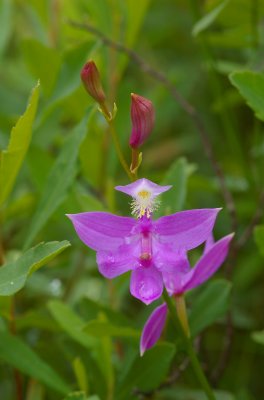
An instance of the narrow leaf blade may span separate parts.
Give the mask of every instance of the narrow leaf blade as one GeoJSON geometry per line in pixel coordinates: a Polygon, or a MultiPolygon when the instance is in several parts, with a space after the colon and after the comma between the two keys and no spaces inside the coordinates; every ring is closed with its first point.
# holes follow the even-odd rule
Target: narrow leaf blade
{"type": "Polygon", "coordinates": [[[264,89],[264,74],[254,72],[250,71],[240,71],[229,74],[229,78],[231,82],[238,90],[248,105],[254,112],[257,118],[264,121],[264,99],[263,95],[264,89]]]}
{"type": "Polygon", "coordinates": [[[43,190],[43,193],[28,230],[29,232],[25,243],[24,248],[28,248],[31,244],[38,233],[43,227],[52,214],[53,214],[65,198],[72,183],[75,177],[77,160],[78,158],[79,148],[86,134],[87,118],[85,118],[77,126],[71,136],[66,140],[64,145],[48,176],[46,184],[43,190]]]}
{"type": "Polygon", "coordinates": [[[120,400],[129,398],[129,395],[134,388],[138,388],[144,391],[151,391],[158,387],[166,376],[175,353],[175,346],[168,343],[161,343],[163,344],[158,344],[150,350],[145,353],[143,357],[136,357],[125,377],[122,381],[120,386],[117,390],[117,399],[120,400]]]}
{"type": "Polygon", "coordinates": [[[264,256],[264,225],[259,225],[261,226],[257,226],[254,231],[254,235],[255,241],[258,247],[259,251],[262,256],[264,256]]]}
{"type": "Polygon", "coordinates": [[[205,328],[214,322],[225,314],[228,308],[229,300],[231,289],[231,283],[223,279],[218,279],[220,280],[215,280],[209,283],[209,285],[203,290],[199,296],[196,296],[194,304],[192,306],[190,314],[190,326],[192,335],[195,336],[205,328]]]}
{"type": "Polygon", "coordinates": [[[62,394],[65,394],[69,392],[69,387],[55,371],[45,362],[26,344],[20,339],[5,332],[0,332],[0,358],[6,362],[19,370],[25,374],[36,379],[49,387],[62,394]]]}
{"type": "Polygon", "coordinates": [[[14,185],[17,176],[30,144],[32,136],[32,128],[35,117],[36,114],[39,96],[39,84],[38,82],[33,90],[30,98],[28,106],[24,114],[21,116],[16,124],[12,129],[9,144],[7,149],[2,151],[0,155],[0,206],[6,201],[14,185]]]}
{"type": "Polygon", "coordinates": [[[206,29],[216,20],[219,15],[227,5],[229,1],[230,0],[225,0],[208,13],[201,18],[200,20],[196,22],[193,28],[192,33],[193,36],[196,36],[206,29]]]}
{"type": "Polygon", "coordinates": [[[71,245],[68,241],[63,241],[61,242],[55,242],[41,243],[33,248],[32,248],[20,256],[16,261],[5,264],[0,270],[0,296],[9,296],[14,294],[21,289],[22,289],[26,282],[27,277],[32,273],[47,263],[71,245]]]}

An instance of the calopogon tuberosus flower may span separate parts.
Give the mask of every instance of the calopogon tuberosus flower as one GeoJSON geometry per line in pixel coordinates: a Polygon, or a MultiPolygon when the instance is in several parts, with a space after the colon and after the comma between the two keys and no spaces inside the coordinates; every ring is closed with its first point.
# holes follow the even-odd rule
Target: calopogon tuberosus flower
{"type": "MultiPolygon", "coordinates": [[[[184,258],[185,267],[179,270],[168,267],[165,273],[163,273],[163,277],[166,288],[168,292],[171,296],[181,296],[186,292],[200,285],[206,281],[215,273],[225,260],[228,252],[230,241],[232,240],[233,234],[229,234],[213,244],[210,235],[206,244],[204,253],[202,256],[193,268],[190,267],[188,260],[186,256],[184,258]]],[[[168,312],[166,302],[156,308],[152,313],[145,324],[142,334],[140,344],[140,354],[143,355],[145,351],[151,348],[157,341],[160,337],[166,321],[167,313],[168,312]]]]}
{"type": "Polygon", "coordinates": [[[80,239],[89,247],[97,252],[97,261],[100,273],[107,278],[111,279],[126,272],[131,271],[130,291],[132,295],[148,305],[161,296],[164,283],[168,286],[168,281],[172,276],[174,284],[176,274],[184,274],[188,268],[186,256],[186,251],[194,248],[205,242],[210,235],[219,209],[197,209],[179,212],[153,220],[151,215],[158,205],[157,196],[171,188],[171,186],[160,186],[148,180],[143,178],[125,186],[117,186],[116,189],[132,197],[132,213],[136,218],[118,216],[107,212],[87,212],[76,214],[68,214],[80,239]]]}
{"type": "Polygon", "coordinates": [[[84,66],[81,71],[81,78],[84,86],[89,95],[95,99],[99,104],[103,104],[105,101],[106,97],[102,87],[100,76],[99,72],[94,61],[88,61],[84,66]]]}
{"type": "Polygon", "coordinates": [[[149,136],[154,126],[155,118],[155,114],[153,105],[151,101],[143,97],[133,93],[131,95],[131,113],[132,129],[129,143],[132,148],[136,149],[140,147],[146,140],[149,136]]]}

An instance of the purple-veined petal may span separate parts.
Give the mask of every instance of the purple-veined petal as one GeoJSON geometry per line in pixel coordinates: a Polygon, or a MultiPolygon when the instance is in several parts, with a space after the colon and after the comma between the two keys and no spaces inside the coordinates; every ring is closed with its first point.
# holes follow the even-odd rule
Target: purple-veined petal
{"type": "Polygon", "coordinates": [[[125,242],[125,238],[129,236],[131,231],[137,222],[133,219],[128,217],[123,217],[104,212],[85,212],[87,213],[71,214],[66,214],[70,218],[79,237],[86,245],[94,250],[112,251],[117,248],[125,242]]]}
{"type": "Polygon", "coordinates": [[[137,197],[138,193],[143,191],[150,192],[152,197],[155,197],[164,192],[168,190],[172,187],[171,185],[165,186],[161,186],[156,184],[145,178],[142,178],[130,184],[123,186],[116,186],[115,189],[133,197],[137,197]]]}
{"type": "Polygon", "coordinates": [[[214,274],[224,261],[227,255],[229,248],[229,244],[233,237],[233,234],[230,234],[218,241],[212,246],[208,252],[204,254],[193,269],[187,274],[185,278],[184,291],[192,289],[201,284],[210,278],[214,274]]]}
{"type": "Polygon", "coordinates": [[[162,295],[163,287],[163,282],[161,273],[152,265],[144,267],[139,267],[132,271],[130,285],[130,290],[132,295],[148,305],[149,304],[160,297],[162,295]]]}
{"type": "Polygon", "coordinates": [[[206,240],[210,234],[213,228],[217,214],[220,209],[200,209],[184,211],[160,218],[153,223],[154,229],[158,236],[158,240],[162,243],[170,243],[178,248],[182,248],[186,250],[189,250],[198,246],[206,240]]]}
{"type": "Polygon", "coordinates": [[[140,244],[139,240],[132,245],[128,245],[126,244],[121,246],[115,251],[107,251],[109,252],[99,251],[97,254],[97,261],[100,273],[107,278],[111,279],[122,274],[139,266],[138,256],[140,249],[140,244]]]}
{"type": "Polygon", "coordinates": [[[166,321],[167,313],[167,305],[164,303],[156,308],[151,314],[145,324],[142,333],[140,343],[140,354],[142,357],[146,350],[147,350],[154,346],[160,337],[166,321]]]}

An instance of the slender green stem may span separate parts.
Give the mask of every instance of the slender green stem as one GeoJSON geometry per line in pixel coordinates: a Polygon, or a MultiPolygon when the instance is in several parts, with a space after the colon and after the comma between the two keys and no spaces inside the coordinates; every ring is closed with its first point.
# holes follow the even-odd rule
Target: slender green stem
{"type": "Polygon", "coordinates": [[[137,178],[137,170],[139,166],[139,150],[136,148],[132,148],[131,159],[131,165],[130,170],[133,175],[133,179],[136,180],[137,178]]]}
{"type": "Polygon", "coordinates": [[[115,148],[116,151],[120,162],[123,168],[127,174],[130,180],[133,181],[135,180],[135,174],[132,173],[127,163],[123,154],[115,128],[114,123],[114,119],[117,109],[115,104],[114,102],[114,107],[112,112],[110,112],[105,102],[103,102],[99,104],[99,110],[105,118],[105,119],[109,126],[109,128],[115,148]]]}
{"type": "Polygon", "coordinates": [[[199,361],[192,344],[191,339],[187,339],[187,350],[193,369],[195,372],[196,376],[209,400],[216,400],[215,396],[211,387],[202,369],[199,361]]]}
{"type": "Polygon", "coordinates": [[[133,181],[133,175],[130,170],[128,165],[123,155],[118,138],[114,125],[113,121],[109,121],[109,125],[111,134],[114,144],[119,160],[123,168],[127,174],[130,180],[133,181]]]}
{"type": "Polygon", "coordinates": [[[190,338],[190,331],[187,313],[186,310],[186,306],[185,299],[183,295],[178,295],[175,297],[176,301],[176,307],[178,318],[181,324],[183,330],[186,336],[186,337],[190,338]]]}
{"type": "Polygon", "coordinates": [[[187,336],[183,327],[181,321],[179,321],[175,307],[167,291],[164,288],[163,296],[168,308],[171,315],[172,321],[176,328],[181,334],[185,344],[186,350],[190,359],[194,372],[200,384],[204,391],[207,396],[208,400],[215,400],[215,396],[211,387],[202,369],[199,361],[193,347],[191,338],[187,336]]]}

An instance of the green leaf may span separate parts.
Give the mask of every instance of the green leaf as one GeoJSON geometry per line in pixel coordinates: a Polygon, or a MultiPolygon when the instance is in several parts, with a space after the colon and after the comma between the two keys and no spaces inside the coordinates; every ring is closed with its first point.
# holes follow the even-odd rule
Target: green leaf
{"type": "Polygon", "coordinates": [[[66,394],[70,390],[68,386],[54,370],[45,362],[26,344],[20,339],[5,332],[0,332],[0,358],[15,368],[35,379],[43,383],[49,387],[62,394],[66,394]]]}
{"type": "Polygon", "coordinates": [[[87,397],[84,392],[74,392],[69,394],[62,400],[100,400],[100,398],[96,395],[94,395],[87,397]]]}
{"type": "Polygon", "coordinates": [[[93,396],[89,396],[87,400],[100,400],[100,398],[96,395],[91,395],[93,396]]]}
{"type": "Polygon", "coordinates": [[[118,325],[114,325],[107,321],[105,321],[94,320],[86,324],[83,330],[87,333],[92,336],[99,337],[111,336],[125,338],[134,338],[139,339],[141,334],[141,332],[136,330],[132,328],[119,326],[118,325]]]}
{"type": "Polygon", "coordinates": [[[51,313],[53,317],[56,321],[61,327],[72,339],[86,348],[92,350],[92,354],[108,384],[108,388],[111,386],[112,382],[111,372],[109,376],[109,362],[105,358],[105,338],[99,339],[91,336],[82,330],[86,324],[80,317],[65,304],[59,301],[54,301],[48,302],[48,308],[51,313]]]}
{"type": "Polygon", "coordinates": [[[202,291],[199,296],[195,296],[195,300],[192,305],[190,314],[189,318],[190,324],[190,329],[193,337],[195,336],[205,328],[213,323],[227,312],[229,302],[231,287],[231,283],[222,279],[211,281],[202,291]]]}
{"type": "Polygon", "coordinates": [[[252,339],[256,342],[260,344],[264,345],[264,330],[262,331],[257,331],[252,333],[252,339]]]}
{"type": "Polygon", "coordinates": [[[80,76],[80,71],[90,54],[93,42],[83,42],[79,45],[71,48],[67,50],[63,56],[63,60],[61,64],[61,68],[59,72],[58,77],[52,96],[50,100],[50,106],[68,96],[81,85],[80,76]]]}
{"type": "Polygon", "coordinates": [[[60,301],[55,300],[48,302],[48,308],[51,314],[56,321],[67,334],[73,339],[79,343],[86,348],[91,349],[97,344],[96,339],[91,337],[86,333],[82,331],[86,323],[73,311],[72,311],[70,307],[60,301]]]}
{"type": "Polygon", "coordinates": [[[91,185],[95,186],[99,186],[104,156],[102,149],[104,137],[102,133],[102,126],[97,123],[98,116],[95,112],[90,119],[88,129],[94,133],[91,135],[87,135],[81,145],[80,150],[80,159],[82,170],[82,172],[91,185]],[[89,152],[89,157],[86,156],[89,152]]]}
{"type": "Polygon", "coordinates": [[[80,391],[78,392],[74,392],[67,395],[64,399],[65,400],[89,400],[90,398],[91,397],[87,398],[84,392],[80,391]]]}
{"type": "Polygon", "coordinates": [[[12,14],[12,2],[9,0],[2,0],[0,3],[0,55],[1,57],[7,45],[10,36],[12,31],[12,21],[13,23],[12,14]]]}
{"type": "Polygon", "coordinates": [[[192,30],[192,36],[196,36],[209,27],[217,18],[229,2],[229,0],[225,0],[208,13],[202,17],[199,21],[196,22],[192,30]]]}
{"type": "Polygon", "coordinates": [[[134,43],[139,32],[145,16],[150,4],[150,0],[141,0],[140,2],[136,2],[133,0],[128,0],[126,1],[127,13],[127,21],[126,38],[126,42],[129,47],[133,47],[134,43]]]}
{"type": "Polygon", "coordinates": [[[54,242],[42,243],[30,249],[20,256],[17,260],[8,263],[3,266],[0,270],[0,295],[4,296],[8,296],[12,295],[21,289],[25,284],[27,277],[35,271],[50,261],[67,248],[71,244],[67,241],[63,241],[61,242],[54,242]]]}
{"type": "Polygon", "coordinates": [[[79,388],[85,392],[86,394],[88,391],[88,383],[86,371],[85,367],[82,361],[79,357],[78,357],[74,359],[73,363],[72,363],[75,375],[76,376],[79,388]]]}
{"type": "Polygon", "coordinates": [[[231,82],[238,90],[248,105],[254,112],[257,118],[258,118],[264,122],[264,74],[248,71],[240,71],[229,74],[229,78],[231,82]]]}
{"type": "Polygon", "coordinates": [[[85,297],[81,300],[80,305],[81,313],[92,319],[96,319],[99,313],[101,313],[101,312],[106,315],[108,320],[114,325],[122,326],[131,327],[131,320],[124,315],[120,311],[114,310],[108,306],[102,304],[87,297],[85,297]]]}
{"type": "Polygon", "coordinates": [[[254,235],[255,241],[257,245],[261,255],[264,256],[264,225],[260,225],[260,226],[255,227],[254,231],[254,235]]]}
{"type": "MultiPolygon", "coordinates": [[[[102,372],[106,379],[107,385],[107,392],[109,393],[109,397],[112,398],[113,391],[114,387],[114,371],[112,359],[112,355],[113,347],[111,338],[108,336],[104,336],[99,339],[100,344],[98,348],[97,358],[101,361],[100,365],[102,372]]],[[[102,313],[100,313],[98,317],[100,322],[107,322],[106,316],[102,313]]]]}
{"type": "Polygon", "coordinates": [[[79,152],[79,148],[87,132],[86,128],[87,124],[87,117],[78,124],[69,138],[65,140],[65,143],[47,178],[46,184],[43,190],[43,193],[28,229],[29,235],[28,233],[24,248],[29,247],[37,234],[46,223],[50,217],[64,200],[72,184],[76,174],[77,166],[76,167],[79,152]]]}
{"type": "MultiPolygon", "coordinates": [[[[174,212],[182,210],[185,202],[187,189],[187,184],[188,178],[193,171],[195,170],[195,166],[192,164],[188,164],[185,158],[180,158],[175,162],[173,163],[165,175],[160,185],[172,185],[172,188],[166,192],[162,196],[162,204],[166,205],[165,212],[163,208],[163,212],[166,214],[174,213],[174,212]]],[[[160,211],[159,216],[163,213],[160,211]]]]}
{"type": "MultiPolygon", "coordinates": [[[[179,388],[174,388],[164,389],[159,392],[161,393],[157,395],[156,400],[176,400],[174,399],[181,400],[208,400],[208,398],[204,392],[200,390],[194,390],[185,388],[177,387],[179,388]]],[[[235,400],[235,398],[232,394],[225,391],[219,390],[213,392],[215,396],[215,400],[235,400]]]]}
{"type": "MultiPolygon", "coordinates": [[[[38,328],[38,329],[57,333],[59,330],[59,328],[55,321],[53,320],[45,308],[33,308],[28,311],[16,317],[16,328],[18,332],[24,330],[28,330],[28,328],[38,328]]],[[[51,284],[50,280],[47,277],[47,286],[51,284]]],[[[0,299],[10,299],[10,297],[0,297],[0,299]]],[[[10,311],[10,306],[9,309],[10,311]]]]}
{"type": "Polygon", "coordinates": [[[128,396],[135,387],[147,392],[156,389],[167,375],[170,365],[175,353],[175,346],[168,343],[161,343],[163,344],[158,344],[154,347],[146,352],[143,357],[137,356],[122,381],[120,387],[117,388],[116,398],[119,400],[128,398],[128,396]]]}
{"type": "Polygon", "coordinates": [[[29,147],[32,135],[32,127],[37,109],[39,94],[39,84],[38,82],[33,90],[25,113],[21,116],[16,124],[12,129],[9,144],[7,150],[3,150],[0,154],[0,206],[5,202],[11,191],[14,185],[16,178],[26,154],[29,147]]]}
{"type": "Polygon", "coordinates": [[[25,60],[31,73],[36,79],[40,79],[41,84],[44,92],[48,95],[50,94],[55,84],[56,78],[59,71],[60,63],[60,57],[57,49],[51,48],[44,45],[40,42],[34,39],[29,39],[22,42],[22,48],[24,55],[25,60]],[[35,61],[38,60],[38,62],[35,61]]]}

